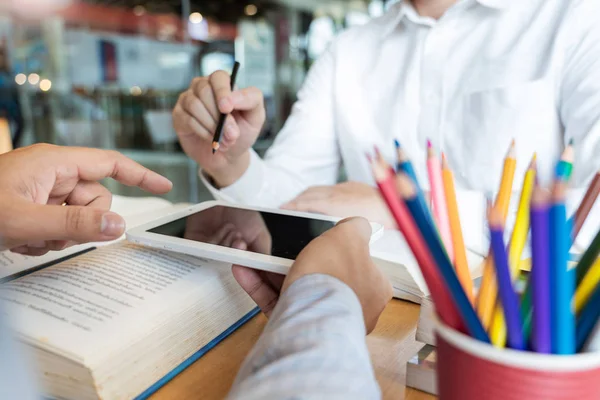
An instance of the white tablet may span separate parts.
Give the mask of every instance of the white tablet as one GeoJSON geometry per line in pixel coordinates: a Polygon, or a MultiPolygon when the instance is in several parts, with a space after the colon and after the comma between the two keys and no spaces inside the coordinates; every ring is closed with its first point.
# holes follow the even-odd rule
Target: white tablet
{"type": "MultiPolygon", "coordinates": [[[[211,201],[184,208],[148,223],[134,228],[127,232],[127,239],[131,242],[147,246],[230,263],[267,271],[286,274],[301,250],[312,240],[334,226],[341,219],[322,215],[236,205],[218,201],[211,201]]],[[[372,231],[371,244],[383,235],[383,226],[371,223],[372,231]]]]}

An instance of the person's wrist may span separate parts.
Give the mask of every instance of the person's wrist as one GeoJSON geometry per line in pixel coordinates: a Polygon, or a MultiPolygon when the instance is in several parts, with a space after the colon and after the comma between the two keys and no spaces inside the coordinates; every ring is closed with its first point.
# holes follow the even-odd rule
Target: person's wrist
{"type": "Polygon", "coordinates": [[[241,178],[248,168],[250,161],[250,151],[246,149],[241,155],[234,157],[223,167],[210,169],[205,171],[212,181],[213,185],[219,189],[227,187],[231,185],[241,178]]]}

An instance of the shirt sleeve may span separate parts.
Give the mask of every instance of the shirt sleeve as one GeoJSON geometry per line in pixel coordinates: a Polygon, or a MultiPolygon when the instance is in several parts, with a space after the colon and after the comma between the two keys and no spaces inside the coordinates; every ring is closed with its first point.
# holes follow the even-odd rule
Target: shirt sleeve
{"type": "Polygon", "coordinates": [[[338,146],[334,123],[333,83],[335,62],[333,45],[323,54],[311,69],[298,95],[298,100],[294,105],[290,116],[263,159],[252,150],[250,165],[243,176],[232,185],[218,190],[209,182],[201,171],[200,178],[215,197],[222,200],[269,207],[276,207],[292,199],[310,186],[321,185],[334,185],[337,181],[341,163],[341,157],[338,146]]]}
{"type": "Polygon", "coordinates": [[[328,275],[312,274],[301,278],[290,286],[281,296],[261,337],[242,366],[228,398],[249,400],[256,399],[288,399],[293,398],[316,399],[377,399],[381,396],[371,363],[365,339],[365,329],[361,305],[353,291],[339,280],[328,275]]]}

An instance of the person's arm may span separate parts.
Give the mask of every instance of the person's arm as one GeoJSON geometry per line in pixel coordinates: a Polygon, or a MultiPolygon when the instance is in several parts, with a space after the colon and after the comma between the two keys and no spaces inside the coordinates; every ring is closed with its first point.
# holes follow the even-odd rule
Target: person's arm
{"type": "Polygon", "coordinates": [[[220,199],[248,204],[276,207],[292,199],[308,187],[316,185],[331,185],[337,182],[341,160],[336,137],[333,104],[334,93],[333,88],[335,61],[335,44],[319,58],[311,69],[303,86],[290,116],[263,160],[252,150],[250,150],[250,163],[244,174],[234,183],[224,188],[216,188],[201,170],[200,177],[215,197],[220,199]]]}
{"type": "MultiPolygon", "coordinates": [[[[565,128],[565,140],[574,139],[576,155],[573,167],[572,189],[567,200],[570,210],[576,209],[591,179],[600,168],[600,25],[598,21],[600,6],[598,2],[590,1],[579,1],[573,3],[561,35],[565,48],[559,105],[560,116],[565,128]]],[[[590,214],[577,240],[578,247],[586,247],[600,225],[600,206],[596,205],[590,214]]]]}
{"type": "Polygon", "coordinates": [[[332,276],[320,274],[305,275],[292,284],[281,296],[260,339],[243,365],[229,395],[229,399],[333,398],[346,399],[354,398],[367,399],[380,398],[380,390],[374,375],[365,340],[365,326],[360,302],[350,287],[332,276]]]}

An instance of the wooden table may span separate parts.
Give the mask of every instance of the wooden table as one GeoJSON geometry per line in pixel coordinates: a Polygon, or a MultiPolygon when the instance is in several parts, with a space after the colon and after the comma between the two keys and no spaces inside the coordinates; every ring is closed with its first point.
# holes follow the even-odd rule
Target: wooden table
{"type": "MultiPolygon", "coordinates": [[[[385,399],[430,400],[436,397],[405,387],[406,362],[422,346],[414,340],[415,331],[420,306],[399,300],[392,300],[383,312],[376,328],[367,338],[367,342],[378,381],[385,399]]],[[[151,400],[184,399],[223,399],[228,392],[242,362],[257,340],[265,325],[267,319],[261,314],[252,319],[156,393],[151,400]]]]}

